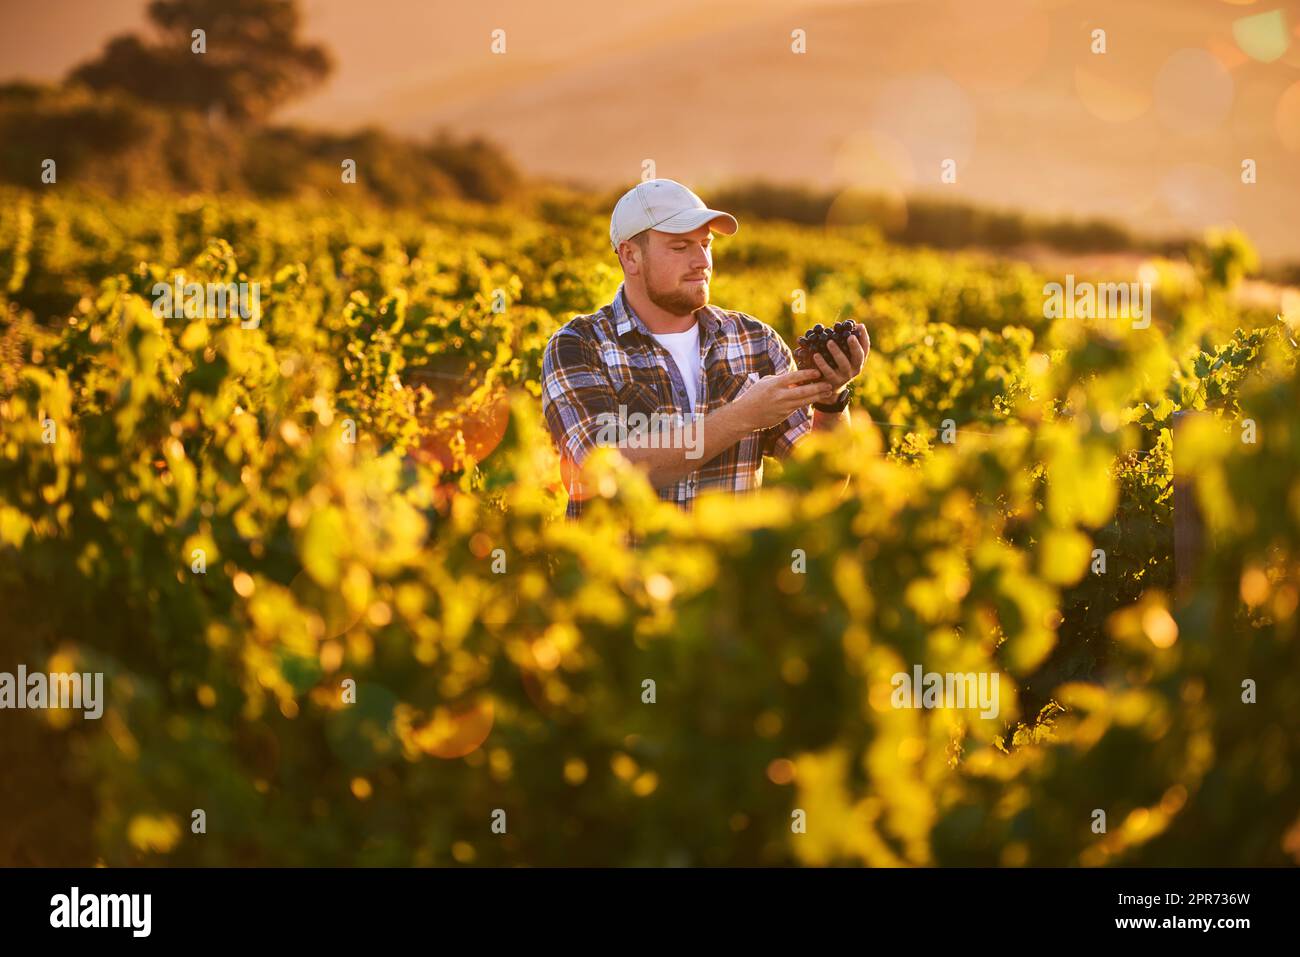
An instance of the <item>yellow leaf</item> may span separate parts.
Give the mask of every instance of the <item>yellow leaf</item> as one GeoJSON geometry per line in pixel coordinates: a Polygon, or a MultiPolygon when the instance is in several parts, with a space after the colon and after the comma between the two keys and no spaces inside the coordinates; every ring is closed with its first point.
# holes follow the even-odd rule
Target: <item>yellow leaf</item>
{"type": "Polygon", "coordinates": [[[1039,549],[1039,564],[1042,577],[1049,582],[1060,585],[1071,585],[1079,581],[1086,571],[1091,553],[1089,537],[1078,530],[1062,529],[1052,529],[1045,535],[1039,549]]]}
{"type": "Polygon", "coordinates": [[[180,828],[175,818],[170,815],[156,815],[136,814],[131,820],[128,826],[128,839],[131,845],[142,852],[153,853],[169,853],[180,839],[180,828]]]}
{"type": "Polygon", "coordinates": [[[343,518],[336,508],[328,507],[314,512],[307,522],[301,545],[301,556],[305,569],[320,584],[327,587],[335,585],[339,577],[339,557],[345,534],[343,518]]]}

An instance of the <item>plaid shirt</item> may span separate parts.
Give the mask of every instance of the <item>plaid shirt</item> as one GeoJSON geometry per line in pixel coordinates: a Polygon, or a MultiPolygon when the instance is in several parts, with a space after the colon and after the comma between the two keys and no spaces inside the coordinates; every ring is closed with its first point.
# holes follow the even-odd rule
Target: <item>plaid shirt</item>
{"type": "MultiPolygon", "coordinates": [[[[542,376],[542,410],[556,450],[573,466],[567,517],[577,517],[582,511],[584,493],[575,476],[594,447],[601,444],[602,425],[620,412],[671,415],[678,412],[688,421],[691,408],[678,364],[633,311],[621,285],[612,302],[593,314],[574,317],[551,337],[544,352],[542,376]]],[[[736,399],[759,377],[782,373],[795,367],[792,350],[770,326],[748,315],[707,305],[696,311],[701,359],[701,379],[692,385],[696,393],[695,413],[702,416],[736,399]]],[[[785,459],[797,440],[812,429],[811,412],[803,407],[772,428],[754,432],[675,482],[657,489],[659,497],[689,510],[698,492],[712,488],[728,489],[737,494],[761,486],[764,454],[785,459]]]]}

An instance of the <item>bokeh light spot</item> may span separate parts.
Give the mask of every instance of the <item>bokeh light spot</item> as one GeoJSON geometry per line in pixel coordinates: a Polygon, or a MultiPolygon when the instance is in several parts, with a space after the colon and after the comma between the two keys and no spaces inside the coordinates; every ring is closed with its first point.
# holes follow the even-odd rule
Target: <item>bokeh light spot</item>
{"type": "Polygon", "coordinates": [[[1287,88],[1280,97],[1276,108],[1275,125],[1278,136],[1284,147],[1291,152],[1300,152],[1300,80],[1287,88]]]}
{"type": "Polygon", "coordinates": [[[1280,8],[1270,11],[1241,18],[1233,22],[1232,31],[1237,45],[1245,54],[1258,61],[1268,63],[1281,58],[1288,49],[1289,43],[1285,13],[1280,8]]]}
{"type": "Polygon", "coordinates": [[[1185,49],[1176,52],[1165,61],[1155,80],[1155,110],[1161,122],[1173,131],[1192,134],[1210,132],[1221,126],[1228,116],[1234,98],[1234,82],[1222,63],[1208,51],[1201,49],[1185,49]]]}

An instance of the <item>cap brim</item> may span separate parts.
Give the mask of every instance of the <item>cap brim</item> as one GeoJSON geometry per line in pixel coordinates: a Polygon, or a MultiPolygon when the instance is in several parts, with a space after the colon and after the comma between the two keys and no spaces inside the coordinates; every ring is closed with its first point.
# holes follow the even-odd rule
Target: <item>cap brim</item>
{"type": "Polygon", "coordinates": [[[738,223],[734,216],[725,212],[709,209],[693,209],[680,212],[651,228],[664,232],[676,234],[691,232],[708,223],[711,230],[727,235],[734,235],[738,228],[738,223]]]}

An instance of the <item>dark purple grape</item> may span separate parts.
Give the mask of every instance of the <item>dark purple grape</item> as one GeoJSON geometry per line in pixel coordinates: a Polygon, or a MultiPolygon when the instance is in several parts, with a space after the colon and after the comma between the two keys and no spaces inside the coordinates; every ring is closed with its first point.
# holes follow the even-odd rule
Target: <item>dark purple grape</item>
{"type": "Polygon", "coordinates": [[[835,368],[835,360],[829,348],[830,342],[835,342],[841,353],[847,358],[852,354],[848,343],[854,335],[856,322],[850,319],[835,322],[829,327],[818,323],[798,337],[798,347],[795,351],[796,365],[802,369],[818,369],[813,357],[819,354],[830,367],[835,368]]]}

